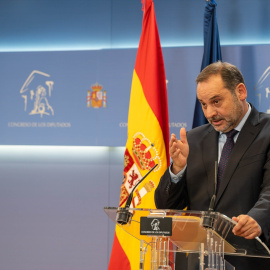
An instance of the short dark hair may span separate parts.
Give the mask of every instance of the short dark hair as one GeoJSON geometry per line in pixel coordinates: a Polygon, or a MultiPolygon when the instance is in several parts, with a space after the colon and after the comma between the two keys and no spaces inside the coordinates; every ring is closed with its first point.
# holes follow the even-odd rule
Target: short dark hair
{"type": "Polygon", "coordinates": [[[222,79],[224,83],[224,86],[233,93],[236,87],[239,83],[241,83],[245,84],[245,82],[243,76],[238,68],[230,63],[218,61],[218,62],[213,63],[204,68],[197,77],[196,80],[197,84],[208,80],[210,76],[220,74],[222,79]]]}

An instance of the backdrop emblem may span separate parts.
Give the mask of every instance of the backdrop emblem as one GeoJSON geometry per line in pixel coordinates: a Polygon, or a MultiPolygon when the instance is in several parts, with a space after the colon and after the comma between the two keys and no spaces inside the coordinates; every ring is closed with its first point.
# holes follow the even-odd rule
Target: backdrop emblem
{"type": "Polygon", "coordinates": [[[87,91],[87,107],[99,108],[103,107],[103,108],[107,107],[107,99],[106,90],[103,90],[102,92],[103,86],[97,83],[91,86],[92,91],[90,90],[87,91]]]}
{"type": "Polygon", "coordinates": [[[40,71],[33,70],[24,83],[20,91],[21,96],[24,100],[24,111],[31,115],[39,114],[42,118],[44,114],[46,115],[54,115],[54,111],[52,107],[49,102],[51,95],[53,87],[54,82],[47,79],[50,75],[40,71]]]}

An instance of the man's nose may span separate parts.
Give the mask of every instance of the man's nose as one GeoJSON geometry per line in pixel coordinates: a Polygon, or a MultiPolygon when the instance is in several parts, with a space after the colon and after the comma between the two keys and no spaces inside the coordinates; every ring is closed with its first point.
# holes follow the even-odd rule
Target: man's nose
{"type": "Polygon", "coordinates": [[[208,107],[207,108],[204,112],[206,118],[208,119],[213,117],[213,116],[217,115],[217,113],[216,109],[210,106],[208,107]]]}

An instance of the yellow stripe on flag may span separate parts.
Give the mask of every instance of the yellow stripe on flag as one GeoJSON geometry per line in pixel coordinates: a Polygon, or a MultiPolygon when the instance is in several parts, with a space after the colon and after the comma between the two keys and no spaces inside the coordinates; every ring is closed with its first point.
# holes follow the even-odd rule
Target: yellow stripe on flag
{"type": "MultiPolygon", "coordinates": [[[[143,3],[144,16],[143,21],[143,27],[134,70],[133,75],[131,90],[128,121],[128,135],[124,158],[123,182],[121,188],[120,201],[119,206],[124,207],[130,194],[136,185],[133,195],[133,199],[130,206],[132,208],[142,208],[155,209],[154,194],[161,177],[167,168],[169,161],[168,149],[169,137],[167,97],[164,66],[162,53],[155,16],[153,0],[144,0],[143,3]],[[148,173],[155,165],[156,167],[147,177],[144,181],[137,186],[142,177],[148,173]]],[[[109,266],[109,270],[135,270],[139,269],[140,261],[140,241],[137,239],[143,239],[149,242],[149,238],[140,235],[140,224],[139,215],[135,212],[133,216],[131,225],[123,225],[124,230],[116,225],[116,234],[109,266]]],[[[150,260],[151,252],[148,252],[145,260],[144,269],[146,270],[150,269],[150,260]]]]}
{"type": "MultiPolygon", "coordinates": [[[[155,184],[155,188],[158,184],[160,179],[164,172],[167,168],[167,163],[166,150],[162,131],[158,121],[155,115],[151,109],[145,97],[139,78],[134,70],[131,91],[129,110],[128,125],[128,137],[127,141],[126,146],[130,153],[132,152],[133,142],[133,138],[136,133],[140,132],[144,135],[146,139],[151,140],[149,141],[155,145],[153,146],[157,151],[157,155],[155,161],[159,163],[158,171],[154,171],[148,176],[147,180],[152,180],[155,184]]],[[[141,203],[140,207],[151,208],[155,208],[154,197],[154,188],[141,203]]],[[[142,175],[146,174],[149,171],[144,171],[140,169],[142,175]]]]}

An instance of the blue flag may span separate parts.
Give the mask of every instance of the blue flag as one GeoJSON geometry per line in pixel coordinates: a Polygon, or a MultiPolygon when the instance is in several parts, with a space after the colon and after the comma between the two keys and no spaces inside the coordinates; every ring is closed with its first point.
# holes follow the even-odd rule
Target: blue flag
{"type": "MultiPolygon", "coordinates": [[[[216,12],[216,8],[217,4],[214,0],[206,1],[205,5],[204,20],[204,53],[202,62],[201,69],[202,70],[208,65],[222,59],[221,52],[219,35],[218,28],[216,12]]],[[[203,113],[200,102],[196,98],[196,102],[193,121],[193,128],[208,123],[203,113]]]]}

